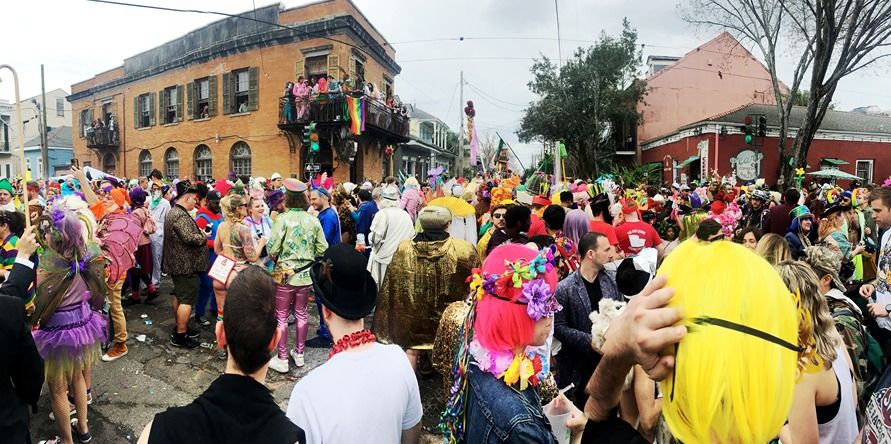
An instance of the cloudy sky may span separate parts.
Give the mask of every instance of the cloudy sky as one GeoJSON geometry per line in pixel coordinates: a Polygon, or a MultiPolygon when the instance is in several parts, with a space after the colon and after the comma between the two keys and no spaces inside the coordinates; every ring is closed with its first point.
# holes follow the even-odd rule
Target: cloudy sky
{"type": "MultiPolygon", "coordinates": [[[[396,50],[397,60],[404,70],[396,79],[396,91],[403,99],[439,117],[452,127],[457,127],[461,105],[458,98],[459,74],[463,70],[465,78],[464,100],[473,100],[477,110],[477,126],[481,136],[498,131],[517,151],[524,163],[541,148],[536,144],[518,144],[516,133],[524,106],[534,99],[527,86],[533,59],[543,54],[555,60],[558,56],[557,19],[553,0],[353,0],[396,50]]],[[[63,88],[69,92],[71,84],[121,64],[124,58],[156,46],[220,18],[212,15],[155,11],[75,0],[4,1],[0,45],[0,63],[12,64],[19,72],[23,98],[40,93],[39,66],[45,64],[47,89],[63,88]]],[[[644,60],[647,55],[682,55],[714,36],[716,32],[695,30],[680,20],[675,0],[557,0],[559,7],[563,58],[570,57],[577,47],[591,45],[603,31],[614,35],[620,31],[622,18],[627,17],[638,30],[640,43],[644,45],[644,60]]],[[[885,110],[891,109],[891,67],[887,63],[843,80],[835,97],[838,109],[845,110],[874,104],[885,110]]],[[[263,0],[124,0],[134,3],[238,13],[269,4],[263,0]]],[[[10,74],[0,70],[0,99],[14,99],[10,74]]],[[[283,0],[286,8],[308,3],[302,0],[283,0]]],[[[791,57],[780,66],[785,72],[792,70],[791,57]]]]}

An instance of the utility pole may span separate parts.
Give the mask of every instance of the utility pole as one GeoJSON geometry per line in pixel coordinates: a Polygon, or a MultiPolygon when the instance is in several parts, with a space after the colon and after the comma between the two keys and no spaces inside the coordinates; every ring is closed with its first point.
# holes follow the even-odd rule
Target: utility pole
{"type": "Polygon", "coordinates": [[[47,120],[45,85],[44,74],[44,65],[41,63],[41,82],[42,110],[41,147],[42,170],[41,172],[43,180],[50,178],[48,160],[48,147],[47,120]]]}
{"type": "Polygon", "coordinates": [[[463,147],[464,139],[464,116],[463,109],[464,105],[463,94],[464,83],[463,70],[460,73],[460,78],[459,113],[458,112],[459,122],[457,129],[458,135],[458,153],[456,165],[457,172],[454,177],[463,176],[463,167],[464,151],[463,147]]]}
{"type": "MultiPolygon", "coordinates": [[[[556,190],[557,185],[561,183],[562,167],[561,169],[562,164],[560,148],[560,142],[558,141],[554,147],[554,179],[553,184],[556,190]]],[[[560,35],[559,13],[558,0],[555,0],[555,6],[557,30],[558,54],[558,79],[561,69],[562,71],[562,45],[560,35]]]]}

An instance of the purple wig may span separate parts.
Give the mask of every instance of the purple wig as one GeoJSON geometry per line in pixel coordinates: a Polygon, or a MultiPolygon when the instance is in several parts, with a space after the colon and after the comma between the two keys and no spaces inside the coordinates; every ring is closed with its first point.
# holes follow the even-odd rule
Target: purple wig
{"type": "Polygon", "coordinates": [[[565,219],[563,232],[566,238],[570,240],[574,245],[578,245],[581,238],[590,231],[590,221],[588,215],[583,210],[577,209],[567,212],[565,219]]]}
{"type": "Polygon", "coordinates": [[[143,206],[146,200],[146,193],[141,187],[137,186],[131,190],[129,194],[131,202],[131,207],[134,209],[139,208],[143,206]]]}
{"type": "Polygon", "coordinates": [[[50,232],[50,247],[63,257],[70,260],[79,259],[83,258],[86,253],[86,247],[82,231],[83,225],[81,220],[76,211],[66,208],[64,200],[56,203],[51,212],[51,216],[53,228],[50,232]]]}

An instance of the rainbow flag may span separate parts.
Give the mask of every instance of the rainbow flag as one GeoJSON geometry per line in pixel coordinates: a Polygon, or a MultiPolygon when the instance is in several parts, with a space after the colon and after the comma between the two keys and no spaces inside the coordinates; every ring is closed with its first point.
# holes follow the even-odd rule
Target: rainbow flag
{"type": "Polygon", "coordinates": [[[346,98],[347,114],[351,123],[350,124],[350,133],[354,135],[361,135],[365,128],[365,106],[364,98],[359,98],[348,96],[346,98]]]}

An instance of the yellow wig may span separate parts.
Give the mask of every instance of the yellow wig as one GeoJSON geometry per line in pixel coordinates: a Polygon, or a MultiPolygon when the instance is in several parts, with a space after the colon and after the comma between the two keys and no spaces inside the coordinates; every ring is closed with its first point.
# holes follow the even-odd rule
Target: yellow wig
{"type": "Polygon", "coordinates": [[[768,263],[743,246],[724,241],[709,243],[688,241],[681,244],[666,258],[659,272],[668,276],[668,286],[676,291],[669,305],[682,308],[688,333],[677,346],[674,373],[661,382],[664,416],[674,437],[685,443],[766,443],[777,434],[784,423],[791,405],[797,374],[798,319],[794,298],[777,273],[768,263]]]}

